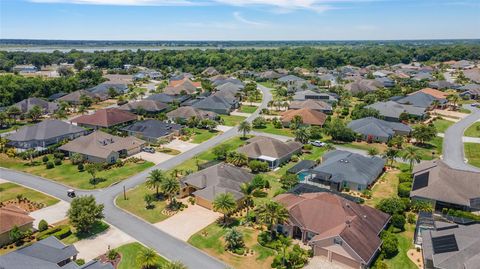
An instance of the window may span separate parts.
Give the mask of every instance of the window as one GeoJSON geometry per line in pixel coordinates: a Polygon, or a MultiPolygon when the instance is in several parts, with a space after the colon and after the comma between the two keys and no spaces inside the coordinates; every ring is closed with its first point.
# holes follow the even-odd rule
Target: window
{"type": "Polygon", "coordinates": [[[342,245],[342,241],[341,238],[334,238],[334,244],[341,245],[342,245]]]}

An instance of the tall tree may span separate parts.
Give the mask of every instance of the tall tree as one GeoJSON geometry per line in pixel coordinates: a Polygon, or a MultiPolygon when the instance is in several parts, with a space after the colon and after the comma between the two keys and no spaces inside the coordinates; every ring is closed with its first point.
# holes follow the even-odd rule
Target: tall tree
{"type": "Polygon", "coordinates": [[[71,203],[67,215],[71,224],[80,232],[83,233],[90,231],[93,225],[104,217],[103,214],[104,204],[97,204],[93,195],[87,196],[82,196],[74,198],[71,203]]]}
{"type": "Polygon", "coordinates": [[[173,199],[175,196],[180,190],[180,183],[176,178],[170,177],[166,177],[161,181],[160,188],[162,192],[167,198],[170,202],[170,204],[172,204],[174,200],[173,199]]]}
{"type": "Polygon", "coordinates": [[[390,161],[390,165],[392,166],[395,159],[398,155],[398,150],[397,150],[393,148],[389,147],[382,155],[383,158],[387,159],[387,164],[389,160],[390,161]]]}
{"type": "Polygon", "coordinates": [[[230,193],[222,193],[218,195],[214,198],[213,205],[213,209],[218,212],[222,213],[224,215],[223,220],[224,224],[226,224],[227,219],[227,215],[229,215],[232,211],[236,209],[237,205],[236,201],[232,194],[230,193]]]}
{"type": "Polygon", "coordinates": [[[296,128],[294,132],[295,136],[295,140],[296,140],[304,144],[307,143],[310,137],[310,133],[309,128],[305,127],[301,127],[297,129],[296,128]]]}
{"type": "Polygon", "coordinates": [[[243,138],[246,138],[246,135],[251,132],[252,128],[251,124],[249,122],[245,121],[244,121],[239,124],[238,129],[243,134],[243,138]]]}
{"type": "Polygon", "coordinates": [[[160,196],[159,195],[159,189],[164,179],[167,178],[165,174],[162,170],[156,169],[154,170],[152,170],[147,178],[146,185],[147,187],[151,189],[155,189],[156,193],[156,197],[160,196]]]}
{"type": "Polygon", "coordinates": [[[409,162],[409,167],[411,171],[413,167],[414,162],[415,163],[420,163],[421,159],[420,155],[419,154],[419,149],[415,147],[410,146],[405,148],[402,154],[402,159],[409,162]]]}
{"type": "Polygon", "coordinates": [[[289,216],[287,209],[282,205],[277,202],[273,201],[269,201],[259,206],[256,209],[257,216],[260,222],[266,225],[270,231],[272,236],[274,235],[274,225],[279,223],[283,223],[288,220],[289,216]]]}

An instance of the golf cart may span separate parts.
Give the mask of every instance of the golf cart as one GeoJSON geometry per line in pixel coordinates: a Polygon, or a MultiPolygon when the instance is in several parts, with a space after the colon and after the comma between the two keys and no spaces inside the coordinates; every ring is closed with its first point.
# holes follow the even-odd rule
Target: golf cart
{"type": "Polygon", "coordinates": [[[73,189],[69,189],[68,191],[67,189],[67,196],[71,198],[75,198],[76,196],[75,191],[73,189]]]}

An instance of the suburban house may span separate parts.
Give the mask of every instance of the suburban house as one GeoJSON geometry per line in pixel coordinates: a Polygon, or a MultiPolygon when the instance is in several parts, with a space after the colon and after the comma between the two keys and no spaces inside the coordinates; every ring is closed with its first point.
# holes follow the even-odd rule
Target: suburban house
{"type": "Polygon", "coordinates": [[[202,72],[201,74],[204,76],[206,76],[210,77],[215,76],[221,74],[213,67],[209,67],[207,68],[203,71],[202,72]]]}
{"type": "Polygon", "coordinates": [[[301,108],[301,109],[294,110],[296,109],[286,111],[281,114],[281,121],[284,126],[288,126],[291,122],[296,116],[300,116],[302,119],[304,125],[310,125],[323,126],[326,120],[327,116],[327,115],[322,112],[308,108],[301,108]]]}
{"type": "Polygon", "coordinates": [[[94,94],[98,96],[101,100],[105,100],[110,98],[110,89],[113,89],[114,92],[119,95],[124,94],[128,91],[128,88],[126,83],[119,81],[107,81],[89,89],[87,90],[94,94]]]}
{"type": "Polygon", "coordinates": [[[101,128],[109,128],[113,126],[127,123],[136,120],[137,116],[127,111],[116,108],[109,108],[105,109],[101,109],[96,111],[92,114],[88,115],[82,115],[70,121],[73,122],[80,126],[96,129],[101,128]]]}
{"type": "Polygon", "coordinates": [[[97,260],[93,260],[82,265],[78,265],[75,261],[79,252],[73,245],[66,245],[59,240],[55,236],[51,236],[42,240],[35,242],[32,244],[0,256],[0,268],[11,269],[24,269],[28,268],[49,269],[58,269],[62,268],[67,269],[114,269],[113,265],[109,263],[103,263],[97,260]]]}
{"type": "Polygon", "coordinates": [[[158,94],[153,94],[144,99],[147,100],[152,100],[157,101],[162,103],[171,104],[180,104],[191,98],[191,96],[185,95],[176,96],[170,95],[164,93],[160,93],[158,94]]]}
{"type": "Polygon", "coordinates": [[[363,118],[352,121],[346,126],[351,129],[356,133],[361,135],[362,139],[370,142],[375,141],[385,142],[389,141],[392,137],[396,135],[403,136],[408,136],[412,132],[412,128],[405,124],[397,122],[386,121],[372,117],[363,118]]]}
{"type": "Polygon", "coordinates": [[[212,204],[216,196],[223,193],[231,193],[239,205],[244,196],[241,191],[241,184],[250,182],[253,178],[253,174],[249,173],[247,170],[223,163],[219,163],[184,177],[181,181],[182,187],[180,194],[181,197],[185,197],[192,194],[196,199],[196,203],[199,205],[209,209],[214,209],[212,204]]]}
{"type": "Polygon", "coordinates": [[[183,106],[167,113],[166,115],[170,121],[184,123],[189,119],[193,117],[194,117],[200,120],[207,119],[215,120],[219,117],[217,113],[210,111],[203,110],[199,109],[189,106],[183,106]]]}
{"type": "Polygon", "coordinates": [[[57,103],[63,101],[73,105],[80,105],[82,102],[82,96],[85,96],[90,98],[93,100],[100,100],[99,96],[91,92],[84,90],[79,90],[72,92],[61,97],[57,99],[57,103]]]}
{"type": "Polygon", "coordinates": [[[389,88],[394,87],[395,85],[395,81],[387,77],[378,77],[380,78],[376,78],[374,79],[379,82],[384,86],[382,87],[389,88]]]}
{"type": "Polygon", "coordinates": [[[233,110],[238,107],[238,102],[236,102],[232,104],[232,102],[222,97],[213,95],[206,98],[200,100],[192,105],[192,107],[203,110],[211,111],[216,113],[219,114],[224,114],[228,115],[233,110]]]}
{"type": "Polygon", "coordinates": [[[460,86],[458,84],[454,83],[444,80],[441,80],[437,81],[429,82],[428,85],[430,88],[438,90],[455,89],[456,89],[460,86]]]}
{"type": "Polygon", "coordinates": [[[199,82],[192,82],[189,78],[185,78],[181,80],[172,80],[170,81],[168,86],[163,91],[165,94],[177,96],[178,95],[191,95],[197,93],[200,89],[201,91],[201,83],[199,82]]]}
{"type": "Polygon", "coordinates": [[[450,167],[443,160],[435,160],[423,162],[415,166],[412,172],[413,176],[413,183],[412,190],[410,194],[411,199],[416,200],[425,200],[434,203],[434,207],[438,212],[445,208],[450,208],[468,211],[480,211],[480,172],[458,170],[450,167]]]}
{"type": "Polygon", "coordinates": [[[377,90],[380,88],[384,87],[384,84],[376,80],[372,79],[359,79],[347,84],[343,87],[353,95],[355,95],[361,93],[368,93],[373,92],[377,90]]]}
{"type": "Polygon", "coordinates": [[[120,130],[127,132],[129,136],[134,136],[152,143],[156,143],[162,138],[170,140],[175,136],[178,136],[183,126],[178,124],[173,123],[169,123],[153,119],[138,121],[120,130]]]}
{"type": "Polygon", "coordinates": [[[28,230],[33,229],[33,224],[34,218],[30,217],[26,211],[16,206],[12,205],[7,205],[0,208],[0,246],[2,246],[10,243],[11,241],[9,233],[14,227],[18,227],[22,232],[28,230]]]}
{"type": "Polygon", "coordinates": [[[299,195],[289,193],[281,194],[273,199],[285,206],[289,213],[289,218],[287,222],[277,225],[276,231],[293,238],[311,246],[313,250],[314,256],[323,256],[330,262],[338,263],[344,268],[356,268],[361,269],[369,267],[379,251],[382,244],[380,234],[386,227],[390,219],[389,215],[371,207],[361,205],[334,194],[326,192],[319,193],[306,193],[299,195]]]}
{"type": "Polygon", "coordinates": [[[249,159],[264,161],[268,163],[269,168],[273,169],[284,163],[289,161],[292,155],[300,152],[302,148],[302,143],[291,141],[283,142],[274,138],[267,137],[263,136],[257,136],[247,140],[247,144],[239,148],[237,152],[247,155],[249,159]]]}
{"type": "Polygon", "coordinates": [[[373,104],[367,106],[364,108],[372,108],[379,111],[380,116],[382,116],[386,121],[390,121],[399,122],[402,114],[406,113],[409,117],[421,119],[426,116],[426,108],[420,107],[415,106],[407,104],[402,104],[392,101],[387,101],[385,102],[377,102],[373,104]]]}
{"type": "Polygon", "coordinates": [[[471,68],[473,69],[465,70],[463,72],[466,78],[470,79],[471,81],[476,83],[480,83],[480,68],[471,68]]]}
{"type": "Polygon", "coordinates": [[[335,94],[331,93],[320,92],[316,92],[311,90],[306,90],[304,91],[297,91],[293,96],[293,100],[298,101],[304,101],[309,99],[320,100],[330,103],[337,102],[339,97],[335,94]]]}
{"type": "Polygon", "coordinates": [[[234,84],[243,89],[245,85],[244,84],[242,81],[236,78],[230,77],[226,77],[228,78],[221,79],[219,78],[210,80],[212,81],[212,86],[214,86],[216,88],[222,85],[229,83],[234,84]]]}
{"type": "Polygon", "coordinates": [[[362,191],[371,186],[384,171],[385,160],[376,156],[365,156],[347,151],[339,150],[332,150],[323,155],[321,164],[312,169],[299,174],[299,178],[306,183],[315,185],[329,189],[340,191],[345,188],[357,191],[362,191]]]}
{"type": "Polygon", "coordinates": [[[431,108],[433,103],[437,101],[439,105],[443,105],[447,103],[447,99],[446,98],[447,94],[443,92],[430,88],[426,88],[410,94],[400,99],[396,100],[396,102],[402,104],[411,105],[427,109],[431,108]]]}
{"type": "Polygon", "coordinates": [[[39,98],[34,97],[26,99],[25,99],[13,105],[14,106],[18,107],[20,109],[21,113],[26,113],[31,110],[34,106],[37,106],[41,108],[43,113],[46,114],[53,114],[58,108],[58,104],[54,102],[49,102],[39,98]]]}
{"type": "Polygon", "coordinates": [[[65,140],[71,140],[86,134],[87,130],[78,126],[76,126],[60,120],[47,119],[34,125],[25,126],[14,132],[7,135],[8,145],[21,150],[32,149],[44,149],[51,145],[58,143],[65,140]]]}
{"type": "Polygon", "coordinates": [[[152,100],[148,100],[144,99],[144,100],[135,101],[127,103],[119,107],[119,109],[129,111],[133,113],[145,112],[150,114],[154,114],[166,111],[169,107],[167,104],[152,100]]]}
{"type": "Polygon", "coordinates": [[[451,63],[450,67],[454,69],[470,69],[475,68],[475,63],[472,62],[467,60],[462,60],[458,61],[451,63]]]}
{"type": "Polygon", "coordinates": [[[257,78],[261,80],[270,80],[277,79],[283,76],[277,72],[272,70],[268,70],[257,74],[257,78]]]}
{"type": "Polygon", "coordinates": [[[224,84],[217,88],[221,88],[221,89],[214,93],[213,96],[216,96],[224,99],[228,101],[233,107],[237,108],[239,105],[239,101],[240,97],[243,93],[242,94],[241,89],[236,86],[232,84],[228,83],[230,85],[224,84]],[[228,85],[224,87],[221,87],[225,85],[228,85]]]}
{"type": "Polygon", "coordinates": [[[468,84],[458,88],[461,92],[460,95],[461,97],[471,99],[479,99],[480,97],[480,84],[468,84]]]}
{"type": "Polygon", "coordinates": [[[314,110],[325,113],[326,114],[331,114],[332,112],[332,106],[324,101],[312,99],[308,99],[304,101],[294,101],[290,102],[289,107],[290,110],[296,110],[306,108],[314,110]]]}
{"type": "Polygon", "coordinates": [[[304,83],[306,82],[306,80],[297,76],[293,75],[287,75],[278,79],[277,82],[284,84],[285,84],[289,85],[297,82],[304,83]]]}
{"type": "Polygon", "coordinates": [[[444,269],[442,268],[454,269],[479,268],[480,252],[480,223],[466,226],[461,225],[448,227],[443,229],[431,230],[426,230],[422,232],[422,252],[425,269],[444,269]]]}
{"type": "Polygon", "coordinates": [[[97,163],[101,162],[114,163],[121,157],[127,157],[140,152],[145,142],[144,141],[132,136],[126,137],[122,137],[114,136],[100,131],[96,131],[88,135],[80,137],[58,148],[69,153],[69,155],[76,153],[83,155],[85,161],[97,163]]]}

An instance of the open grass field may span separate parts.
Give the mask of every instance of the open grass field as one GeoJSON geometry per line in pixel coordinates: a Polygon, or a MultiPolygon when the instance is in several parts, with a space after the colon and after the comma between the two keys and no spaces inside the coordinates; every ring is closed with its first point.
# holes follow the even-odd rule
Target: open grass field
{"type": "MultiPolygon", "coordinates": [[[[46,169],[45,165],[41,162],[41,157],[34,159],[33,165],[28,161],[23,160],[19,158],[10,158],[4,154],[0,154],[0,162],[2,167],[25,172],[49,179],[75,188],[84,189],[104,188],[116,182],[121,181],[146,169],[154,165],[152,162],[126,163],[123,167],[113,168],[99,172],[95,177],[104,179],[105,180],[93,186],[90,182],[91,175],[84,171],[79,173],[77,166],[70,163],[70,161],[64,160],[62,164],[51,169],[46,169]]],[[[54,160],[52,155],[48,155],[50,160],[54,160]]]]}
{"type": "Polygon", "coordinates": [[[470,126],[465,130],[464,135],[464,136],[473,137],[480,137],[480,122],[476,122],[470,126]]]}
{"type": "Polygon", "coordinates": [[[240,112],[247,113],[254,113],[257,109],[258,107],[257,106],[243,105],[240,108],[240,112]]]}
{"type": "Polygon", "coordinates": [[[130,190],[126,192],[127,200],[124,200],[123,194],[117,196],[115,201],[118,206],[123,209],[151,223],[157,223],[169,217],[163,214],[162,215],[162,210],[166,207],[166,200],[155,200],[152,204],[154,208],[147,209],[144,200],[144,196],[147,194],[155,194],[155,191],[147,188],[144,183],[135,188],[130,190]]]}
{"type": "Polygon", "coordinates": [[[267,123],[266,127],[264,128],[254,128],[255,131],[268,133],[272,134],[285,136],[294,137],[294,134],[292,130],[288,128],[275,128],[272,123],[267,123]]]}
{"type": "Polygon", "coordinates": [[[21,195],[31,201],[44,204],[45,207],[50,206],[56,204],[59,200],[40,192],[9,182],[0,184],[0,202],[3,202],[17,198],[17,195],[21,195]]]}
{"type": "MultiPolygon", "coordinates": [[[[117,269],[142,269],[142,268],[141,264],[137,263],[137,259],[136,258],[137,256],[141,251],[146,249],[146,247],[140,244],[135,242],[136,243],[131,243],[121,246],[116,249],[120,254],[122,258],[117,269]]],[[[157,268],[161,268],[169,262],[164,258],[160,256],[158,256],[158,260],[159,260],[157,267],[157,268]]]]}
{"type": "Polygon", "coordinates": [[[468,160],[468,163],[471,165],[478,167],[480,167],[480,144],[474,143],[464,143],[465,156],[468,160]]]}
{"type": "Polygon", "coordinates": [[[221,115],[221,119],[222,118],[224,122],[223,125],[228,126],[236,126],[238,125],[246,119],[246,117],[234,115],[221,115]]]}

